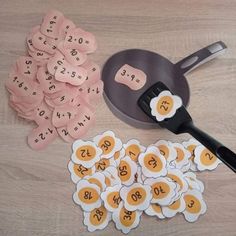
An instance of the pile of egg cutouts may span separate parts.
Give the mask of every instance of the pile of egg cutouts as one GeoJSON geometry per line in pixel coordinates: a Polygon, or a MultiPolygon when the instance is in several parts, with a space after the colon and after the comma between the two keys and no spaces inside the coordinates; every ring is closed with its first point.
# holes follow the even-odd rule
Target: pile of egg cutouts
{"type": "Polygon", "coordinates": [[[174,143],[169,141],[161,140],[147,147],[141,145],[139,141],[135,139],[131,139],[125,144],[111,131],[107,131],[88,141],[78,140],[74,142],[72,147],[73,151],[68,166],[72,180],[76,187],[73,197],[74,202],[80,206],[84,213],[84,223],[90,232],[103,229],[112,221],[115,223],[116,228],[126,234],[139,225],[143,213],[160,219],[171,218],[178,214],[183,214],[184,218],[189,222],[195,222],[200,216],[206,212],[206,206],[203,196],[204,186],[202,182],[198,180],[194,172],[215,169],[221,162],[213,154],[197,141],[192,139],[182,143],[174,143]]]}

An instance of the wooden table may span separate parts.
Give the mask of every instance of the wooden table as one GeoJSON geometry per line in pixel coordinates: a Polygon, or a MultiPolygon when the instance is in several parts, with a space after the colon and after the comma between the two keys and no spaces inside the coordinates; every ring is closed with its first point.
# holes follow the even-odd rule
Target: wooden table
{"type": "MultiPolygon", "coordinates": [[[[74,204],[71,198],[74,188],[69,176],[67,165],[71,152],[71,145],[58,140],[41,152],[32,151],[26,144],[26,136],[35,125],[17,117],[15,112],[8,106],[9,95],[5,89],[4,84],[10,68],[18,56],[25,54],[25,39],[29,29],[41,22],[42,17],[48,9],[55,8],[61,11],[79,26],[95,34],[99,44],[97,52],[92,56],[95,61],[102,66],[107,58],[117,51],[129,48],[141,48],[155,51],[175,62],[187,55],[215,41],[222,40],[227,44],[228,50],[224,55],[195,70],[187,76],[191,89],[191,99],[189,110],[198,125],[220,140],[236,152],[236,104],[236,1],[231,0],[177,1],[168,0],[164,1],[128,1],[122,0],[93,1],[89,0],[71,1],[36,1],[16,0],[8,1],[0,0],[0,74],[1,78],[0,123],[1,130],[0,135],[1,152],[0,157],[0,235],[28,236],[41,235],[49,236],[90,235],[83,224],[82,210],[74,204]]],[[[222,164],[215,171],[198,173],[199,179],[203,180],[205,184],[204,198],[208,207],[207,213],[195,223],[187,223],[181,215],[168,220],[161,221],[144,215],[138,228],[131,231],[130,235],[226,235],[236,235],[236,175],[222,164]]],[[[103,100],[97,110],[97,123],[94,129],[90,131],[86,138],[89,138],[101,132],[111,128],[124,142],[131,138],[138,138],[145,146],[161,138],[179,142],[188,139],[187,135],[176,136],[165,130],[144,130],[136,129],[127,125],[115,117],[109,110],[103,100]]],[[[96,232],[92,235],[123,235],[116,230],[112,222],[105,230],[96,232]]]]}

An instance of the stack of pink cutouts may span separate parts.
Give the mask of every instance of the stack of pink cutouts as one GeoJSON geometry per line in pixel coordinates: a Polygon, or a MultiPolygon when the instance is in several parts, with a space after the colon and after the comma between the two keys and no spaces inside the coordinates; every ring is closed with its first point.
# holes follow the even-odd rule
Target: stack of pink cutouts
{"type": "Polygon", "coordinates": [[[64,17],[62,13],[53,9],[47,13],[43,19],[41,25],[36,26],[32,29],[27,37],[27,45],[29,56],[23,56],[19,57],[12,69],[6,83],[6,87],[10,93],[9,105],[17,111],[18,116],[22,117],[37,124],[36,128],[32,130],[28,136],[28,143],[31,148],[36,150],[43,149],[52,142],[59,136],[67,142],[72,142],[77,139],[83,137],[94,124],[95,119],[94,106],[102,95],[103,87],[103,83],[101,79],[99,66],[90,59],[88,54],[92,53],[96,50],[97,46],[94,35],[79,28],[70,20],[64,17]]]}

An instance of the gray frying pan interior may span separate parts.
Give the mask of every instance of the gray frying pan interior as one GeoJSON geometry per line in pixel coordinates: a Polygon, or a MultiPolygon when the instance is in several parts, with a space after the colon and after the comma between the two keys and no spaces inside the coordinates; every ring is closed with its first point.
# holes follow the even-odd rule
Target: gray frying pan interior
{"type": "Polygon", "coordinates": [[[200,65],[214,58],[225,51],[226,47],[223,42],[219,41],[194,53],[175,64],[171,63],[169,60],[158,54],[150,51],[138,49],[131,49],[119,52],[108,59],[103,68],[102,75],[102,79],[104,82],[104,97],[107,104],[110,109],[118,118],[132,126],[139,128],[153,128],[158,127],[158,124],[148,117],[138,106],[137,102],[140,96],[151,86],[156,82],[161,81],[174,93],[181,97],[185,106],[187,106],[189,101],[190,93],[189,87],[185,76],[183,76],[200,65]],[[147,76],[147,83],[139,90],[133,91],[126,85],[116,82],[114,79],[117,72],[124,64],[127,64],[143,71],[147,76]]]}

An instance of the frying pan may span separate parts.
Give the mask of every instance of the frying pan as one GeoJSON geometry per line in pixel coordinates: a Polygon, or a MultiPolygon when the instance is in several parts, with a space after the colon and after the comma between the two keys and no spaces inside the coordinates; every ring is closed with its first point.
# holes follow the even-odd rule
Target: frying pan
{"type": "Polygon", "coordinates": [[[110,109],[118,118],[132,126],[145,129],[158,127],[158,124],[145,114],[138,105],[138,99],[148,88],[159,81],[163,82],[172,92],[180,96],[182,99],[184,107],[188,105],[190,94],[189,86],[185,76],[187,73],[208,61],[214,58],[225,51],[227,47],[223,42],[218,41],[188,56],[175,64],[164,57],[154,52],[138,49],[131,49],[122,51],[115,54],[108,59],[103,68],[102,75],[102,79],[104,82],[104,97],[107,104],[110,109]],[[127,86],[115,81],[115,76],[118,70],[125,64],[127,64],[144,72],[147,76],[147,80],[144,86],[138,90],[132,90],[127,86]]]}

